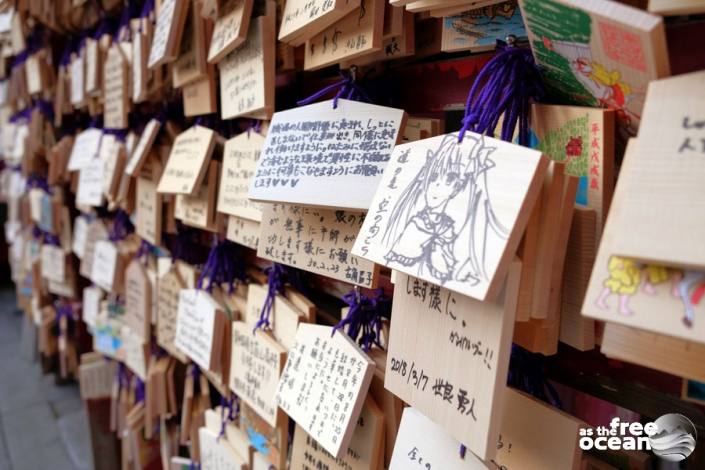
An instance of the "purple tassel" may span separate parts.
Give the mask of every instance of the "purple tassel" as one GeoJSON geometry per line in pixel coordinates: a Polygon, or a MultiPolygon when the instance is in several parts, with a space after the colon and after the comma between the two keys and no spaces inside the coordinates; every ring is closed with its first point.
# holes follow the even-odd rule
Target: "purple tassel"
{"type": "Polygon", "coordinates": [[[35,103],[34,108],[38,108],[40,112],[44,115],[47,120],[53,121],[54,115],[53,104],[47,101],[39,99],[35,103]]]}
{"type": "Polygon", "coordinates": [[[135,385],[135,395],[136,403],[144,403],[145,399],[145,384],[139,377],[135,377],[136,380],[135,385]]]}
{"type": "Polygon", "coordinates": [[[260,120],[255,119],[251,120],[250,124],[247,129],[248,137],[250,136],[250,132],[253,131],[258,134],[261,134],[262,122],[261,120],[260,120]]]}
{"type": "Polygon", "coordinates": [[[46,194],[51,195],[53,194],[50,187],[49,187],[47,178],[33,174],[26,180],[26,185],[27,189],[36,188],[42,189],[46,194]]]}
{"type": "Polygon", "coordinates": [[[113,221],[113,225],[109,234],[109,240],[114,242],[122,240],[135,231],[134,226],[131,221],[129,215],[124,210],[120,209],[117,212],[113,221]]]}
{"type": "Polygon", "coordinates": [[[221,429],[217,439],[219,439],[226,434],[225,433],[227,423],[236,421],[239,415],[240,406],[239,400],[235,395],[231,395],[229,398],[221,397],[220,403],[221,409],[221,429]],[[225,409],[229,410],[227,416],[225,416],[225,409]]]}
{"type": "Polygon", "coordinates": [[[540,400],[546,402],[559,409],[563,409],[562,403],[556,390],[553,386],[547,379],[544,372],[545,360],[545,356],[537,353],[532,353],[514,344],[513,343],[511,352],[507,384],[512,387],[525,392],[540,400]]]}
{"type": "Polygon", "coordinates": [[[332,335],[338,330],[348,327],[346,332],[351,339],[356,340],[365,352],[369,351],[374,344],[382,349],[381,341],[381,332],[384,318],[390,318],[391,308],[391,299],[383,294],[382,289],[377,289],[371,297],[361,294],[357,288],[343,296],[343,300],[349,307],[348,314],[333,328],[332,335]]]}
{"type": "Polygon", "coordinates": [[[116,139],[121,142],[125,142],[127,137],[128,131],[128,129],[115,129],[105,128],[102,132],[106,135],[111,135],[115,136],[116,139]]]}
{"type": "Polygon", "coordinates": [[[349,100],[370,102],[372,101],[363,89],[359,85],[356,80],[356,68],[351,68],[350,74],[346,74],[340,71],[341,81],[335,83],[325,87],[307,98],[297,102],[298,106],[308,105],[327,95],[337,89],[338,91],[333,100],[333,108],[336,109],[338,105],[338,99],[343,98],[349,100]]]}
{"type": "Polygon", "coordinates": [[[135,258],[139,260],[144,259],[145,266],[147,266],[149,258],[149,254],[155,249],[150,243],[145,240],[141,240],[140,246],[135,255],[135,258]]]}
{"type": "Polygon", "coordinates": [[[233,294],[236,280],[244,280],[244,271],[236,261],[239,257],[238,249],[236,245],[228,240],[219,240],[217,235],[214,235],[214,240],[205,265],[202,270],[197,283],[198,289],[204,289],[203,285],[206,278],[209,280],[205,290],[212,293],[213,286],[228,283],[228,293],[233,294]]]}
{"type": "Polygon", "coordinates": [[[265,270],[268,276],[268,290],[266,298],[260,314],[260,317],[253,330],[253,335],[259,328],[270,329],[270,317],[276,295],[283,295],[284,291],[285,281],[287,276],[286,269],[283,265],[274,262],[273,265],[265,270]]]}
{"type": "Polygon", "coordinates": [[[459,132],[459,142],[462,142],[465,132],[469,130],[478,133],[494,136],[500,117],[504,116],[500,137],[504,141],[511,141],[518,122],[519,126],[519,145],[529,145],[529,127],[530,107],[531,101],[539,101],[544,94],[544,88],[541,81],[539,69],[535,63],[530,49],[516,48],[511,40],[509,44],[498,41],[498,54],[485,65],[476,78],[468,95],[463,125],[459,132]]]}

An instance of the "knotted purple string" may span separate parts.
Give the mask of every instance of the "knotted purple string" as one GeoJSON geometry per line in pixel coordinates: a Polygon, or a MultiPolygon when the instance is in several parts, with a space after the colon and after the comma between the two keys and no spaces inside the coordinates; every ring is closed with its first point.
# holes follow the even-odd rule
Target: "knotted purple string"
{"type": "Polygon", "coordinates": [[[44,115],[47,120],[53,120],[54,115],[53,104],[44,100],[40,99],[35,102],[34,107],[40,111],[44,115]]]}
{"type": "Polygon", "coordinates": [[[141,10],[140,14],[140,18],[147,18],[151,13],[154,10],[155,4],[154,0],[146,0],[141,10]]]}
{"type": "Polygon", "coordinates": [[[110,30],[109,20],[107,18],[103,17],[100,22],[98,27],[91,37],[94,39],[98,40],[105,34],[110,34],[109,30],[110,30]]]}
{"type": "Polygon", "coordinates": [[[52,195],[51,187],[49,187],[47,178],[45,177],[33,174],[26,180],[26,189],[37,188],[42,189],[47,195],[52,195]]]}
{"type": "Polygon", "coordinates": [[[116,139],[121,142],[125,142],[127,137],[128,131],[128,129],[119,129],[105,128],[102,132],[106,135],[110,135],[115,136],[116,139]]]}
{"type": "Polygon", "coordinates": [[[366,93],[358,84],[352,72],[347,74],[340,70],[341,81],[335,83],[325,87],[307,98],[297,102],[297,105],[301,106],[310,104],[327,95],[337,89],[338,91],[333,100],[333,108],[336,109],[338,105],[338,99],[343,98],[349,100],[370,102],[372,101],[366,93]]]}
{"type": "Polygon", "coordinates": [[[239,414],[239,399],[233,395],[226,399],[225,397],[221,396],[220,404],[221,408],[221,428],[219,434],[217,438],[218,440],[225,435],[226,427],[228,422],[234,422],[237,418],[239,414]],[[227,416],[225,416],[225,409],[229,410],[227,416]],[[234,410],[234,405],[236,406],[236,410],[234,410]]]}
{"type": "Polygon", "coordinates": [[[559,409],[563,408],[560,398],[556,390],[553,386],[547,379],[544,373],[545,359],[543,355],[536,353],[532,353],[513,343],[510,359],[509,370],[507,384],[517,389],[527,393],[542,401],[546,402],[559,409]]]}
{"type": "Polygon", "coordinates": [[[268,292],[260,313],[260,317],[253,330],[253,335],[256,330],[261,328],[268,329],[271,327],[270,322],[270,318],[275,299],[278,294],[283,296],[286,277],[287,277],[286,268],[282,265],[278,263],[273,263],[272,266],[265,270],[268,276],[268,292]]]}
{"type": "Polygon", "coordinates": [[[71,302],[67,301],[58,301],[55,306],[56,314],[56,321],[59,325],[62,318],[66,318],[67,322],[71,322],[74,318],[74,311],[71,302]]]}
{"type": "Polygon", "coordinates": [[[136,403],[143,403],[145,400],[145,384],[139,377],[135,377],[136,380],[135,385],[135,397],[136,403]]]}
{"type": "MultiPolygon", "coordinates": [[[[113,42],[119,42],[122,38],[123,32],[127,30],[129,33],[129,23],[132,16],[133,11],[135,3],[131,0],[130,0],[126,8],[124,8],[117,28],[113,36],[113,42]]],[[[125,38],[125,39],[129,39],[129,35],[125,38]]]]}
{"type": "Polygon", "coordinates": [[[118,381],[118,390],[123,390],[121,389],[126,388],[129,383],[129,378],[128,378],[126,366],[122,363],[118,361],[118,367],[116,373],[116,378],[118,381]]]}
{"type": "Polygon", "coordinates": [[[181,221],[177,220],[176,225],[177,232],[176,237],[174,237],[170,247],[172,255],[172,264],[177,260],[182,260],[190,264],[197,264],[198,261],[202,260],[199,255],[200,250],[193,249],[199,245],[199,232],[197,229],[184,225],[181,221]]]}
{"type": "Polygon", "coordinates": [[[129,235],[134,232],[134,226],[131,221],[129,216],[123,209],[119,209],[116,214],[109,235],[109,240],[115,242],[125,239],[129,235]]]}
{"type": "Polygon", "coordinates": [[[60,242],[59,238],[55,235],[47,232],[44,232],[44,244],[46,244],[54,246],[60,246],[60,242]]]}
{"type": "Polygon", "coordinates": [[[204,289],[203,285],[206,278],[209,280],[205,290],[212,293],[213,286],[228,283],[228,293],[233,294],[236,280],[244,280],[244,272],[236,261],[239,258],[237,245],[225,239],[219,240],[217,235],[214,235],[213,243],[206,262],[197,281],[197,289],[204,289]]]}
{"type": "Polygon", "coordinates": [[[464,459],[466,454],[467,449],[465,445],[461,444],[460,447],[459,451],[461,459],[464,459]]]}
{"type": "Polygon", "coordinates": [[[9,122],[14,123],[28,123],[31,116],[32,109],[33,108],[29,107],[15,113],[9,118],[9,122]]]}
{"type": "Polygon", "coordinates": [[[250,135],[251,131],[253,131],[258,134],[261,134],[262,122],[261,120],[253,119],[248,127],[247,130],[248,138],[250,135]]]}
{"type": "Polygon", "coordinates": [[[357,341],[364,351],[369,351],[375,345],[382,349],[381,341],[382,319],[390,317],[391,309],[391,303],[390,298],[384,295],[382,289],[377,289],[373,296],[369,297],[359,292],[359,290],[354,290],[343,296],[343,300],[349,307],[347,315],[333,328],[332,335],[338,330],[347,327],[347,333],[350,338],[357,341]]]}
{"type": "Polygon", "coordinates": [[[154,248],[149,242],[145,240],[141,240],[140,246],[135,254],[135,258],[139,260],[143,259],[145,266],[148,264],[149,254],[153,252],[154,248]]]}
{"type": "Polygon", "coordinates": [[[498,41],[498,54],[485,65],[476,78],[468,95],[463,125],[459,132],[459,143],[463,140],[464,135],[467,130],[493,136],[500,118],[504,116],[500,138],[505,141],[511,141],[518,121],[519,125],[519,145],[529,145],[529,122],[531,101],[539,101],[544,94],[544,88],[541,81],[539,69],[535,63],[531,50],[517,47],[498,41]]]}

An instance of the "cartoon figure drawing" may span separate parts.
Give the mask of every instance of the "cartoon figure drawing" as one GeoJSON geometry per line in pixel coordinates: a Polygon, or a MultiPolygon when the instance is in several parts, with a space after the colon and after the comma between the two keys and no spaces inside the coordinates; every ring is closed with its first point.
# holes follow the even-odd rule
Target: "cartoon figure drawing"
{"type": "Polygon", "coordinates": [[[615,70],[609,70],[603,65],[593,60],[589,45],[575,42],[553,40],[543,36],[542,41],[546,48],[556,53],[568,61],[573,75],[602,105],[618,111],[620,115],[621,120],[631,122],[631,116],[639,120],[639,116],[631,112],[628,108],[630,101],[635,98],[635,93],[631,86],[624,82],[619,71],[615,70]]]}
{"type": "Polygon", "coordinates": [[[458,144],[456,136],[448,135],[442,139],[438,149],[428,151],[425,163],[416,176],[402,192],[392,211],[383,239],[386,246],[390,248],[384,258],[391,264],[397,264],[406,267],[417,266],[419,275],[427,272],[441,284],[453,279],[460,282],[468,282],[474,285],[487,279],[485,250],[490,237],[507,238],[509,232],[498,219],[493,209],[488,191],[487,178],[495,164],[490,157],[495,148],[486,145],[483,137],[466,135],[462,145],[458,144]],[[461,220],[457,220],[457,211],[450,215],[449,206],[457,207],[462,204],[464,211],[461,220]]]}
{"type": "Polygon", "coordinates": [[[678,284],[677,288],[678,294],[683,302],[685,309],[685,315],[683,319],[683,322],[687,327],[692,328],[694,321],[694,305],[698,304],[703,294],[705,285],[705,273],[697,271],[685,271],[681,281],[678,284]],[[690,289],[695,287],[692,297],[689,294],[690,289]]]}
{"type": "Polygon", "coordinates": [[[680,300],[684,308],[683,324],[687,327],[692,329],[695,314],[694,309],[705,292],[705,273],[698,271],[684,271],[653,265],[644,265],[633,260],[615,256],[611,256],[608,262],[609,278],[604,281],[604,288],[596,300],[595,305],[599,308],[605,310],[609,309],[607,301],[611,294],[619,294],[619,301],[618,312],[623,315],[633,315],[634,313],[629,305],[630,298],[636,293],[641,283],[641,292],[652,296],[657,294],[655,286],[671,281],[671,296],[680,300]]]}

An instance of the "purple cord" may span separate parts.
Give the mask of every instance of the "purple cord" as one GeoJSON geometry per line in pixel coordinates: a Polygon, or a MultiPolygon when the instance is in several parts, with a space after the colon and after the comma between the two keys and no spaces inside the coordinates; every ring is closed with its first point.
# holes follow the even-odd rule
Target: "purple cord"
{"type": "Polygon", "coordinates": [[[333,328],[332,334],[341,329],[347,328],[346,332],[351,339],[357,340],[363,350],[367,352],[375,345],[381,348],[381,332],[384,318],[389,318],[391,309],[391,299],[383,294],[382,289],[377,289],[370,298],[356,290],[351,291],[343,297],[343,301],[349,306],[348,314],[333,328]]]}
{"type": "Polygon", "coordinates": [[[284,291],[285,282],[287,275],[286,268],[282,265],[278,263],[273,263],[273,265],[265,270],[268,276],[268,292],[260,313],[260,317],[253,330],[253,334],[260,328],[270,329],[270,318],[276,296],[278,294],[283,295],[284,291]]]}
{"type": "Polygon", "coordinates": [[[338,105],[338,99],[343,98],[349,100],[370,102],[372,101],[363,89],[357,83],[352,74],[347,75],[340,71],[341,81],[335,83],[327,86],[310,96],[297,102],[298,106],[308,105],[337,89],[338,91],[333,100],[333,108],[336,109],[338,105]]]}
{"type": "Polygon", "coordinates": [[[529,127],[530,105],[532,101],[538,101],[544,96],[544,89],[538,68],[529,49],[523,49],[498,41],[499,53],[485,65],[476,78],[468,95],[463,125],[459,132],[458,139],[462,142],[465,132],[470,131],[493,136],[500,118],[504,116],[500,137],[504,141],[511,142],[517,123],[519,124],[519,145],[529,145],[529,127]]]}

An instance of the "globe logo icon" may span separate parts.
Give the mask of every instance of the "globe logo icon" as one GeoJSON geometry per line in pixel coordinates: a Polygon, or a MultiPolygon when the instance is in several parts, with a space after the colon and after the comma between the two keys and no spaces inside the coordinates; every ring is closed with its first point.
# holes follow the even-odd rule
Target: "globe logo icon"
{"type": "Polygon", "coordinates": [[[658,428],[657,432],[649,437],[650,444],[653,452],[662,459],[673,462],[678,462],[683,460],[689,456],[694,450],[697,437],[696,429],[691,421],[686,417],[680,414],[671,413],[661,416],[654,422],[658,428]]]}

